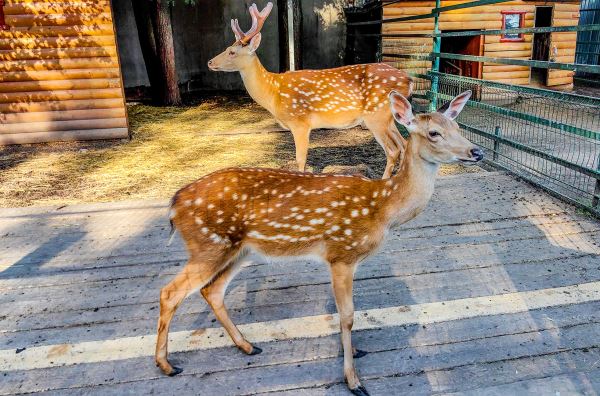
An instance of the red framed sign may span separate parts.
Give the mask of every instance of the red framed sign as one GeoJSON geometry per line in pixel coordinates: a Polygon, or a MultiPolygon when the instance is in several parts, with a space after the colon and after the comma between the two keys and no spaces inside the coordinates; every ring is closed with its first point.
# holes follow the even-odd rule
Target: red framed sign
{"type": "MultiPolygon", "coordinates": [[[[502,17],[502,29],[510,29],[523,28],[526,11],[501,11],[502,17]]],[[[520,42],[524,41],[524,33],[514,33],[512,34],[503,34],[500,39],[501,42],[520,42]]]]}

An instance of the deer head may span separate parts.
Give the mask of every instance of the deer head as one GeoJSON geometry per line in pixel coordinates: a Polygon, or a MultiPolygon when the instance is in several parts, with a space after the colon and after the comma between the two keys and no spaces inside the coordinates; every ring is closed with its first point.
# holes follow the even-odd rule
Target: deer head
{"type": "Polygon", "coordinates": [[[209,61],[207,66],[214,71],[221,71],[234,72],[242,69],[249,64],[252,59],[255,55],[255,52],[260,45],[261,37],[260,31],[266,19],[273,8],[273,5],[270,1],[260,13],[255,3],[249,9],[252,19],[252,24],[251,29],[244,33],[240,27],[237,19],[231,19],[231,27],[235,35],[236,41],[224,51],[209,61]]]}
{"type": "Polygon", "coordinates": [[[463,137],[460,133],[459,127],[455,120],[465,106],[471,95],[470,90],[459,95],[450,102],[443,106],[436,112],[413,115],[411,106],[407,99],[395,91],[390,92],[390,101],[393,116],[397,122],[406,127],[410,134],[410,138],[415,142],[422,159],[433,164],[452,163],[452,162],[473,163],[480,161],[483,157],[483,151],[463,137]]]}

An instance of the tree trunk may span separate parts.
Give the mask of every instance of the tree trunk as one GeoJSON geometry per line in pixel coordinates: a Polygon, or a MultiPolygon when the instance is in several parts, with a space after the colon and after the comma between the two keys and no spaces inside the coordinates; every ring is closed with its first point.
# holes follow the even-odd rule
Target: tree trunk
{"type": "Polygon", "coordinates": [[[144,60],[149,82],[151,87],[151,93],[153,102],[160,103],[161,99],[159,94],[162,78],[157,54],[156,43],[154,35],[153,19],[149,8],[154,6],[152,0],[131,0],[137,27],[138,36],[144,60]]]}
{"type": "Polygon", "coordinates": [[[154,0],[154,9],[152,15],[154,20],[153,25],[157,57],[159,64],[161,75],[161,82],[159,86],[160,103],[164,105],[181,105],[181,98],[178,83],[177,72],[175,62],[175,56],[173,36],[168,0],[154,0]]]}

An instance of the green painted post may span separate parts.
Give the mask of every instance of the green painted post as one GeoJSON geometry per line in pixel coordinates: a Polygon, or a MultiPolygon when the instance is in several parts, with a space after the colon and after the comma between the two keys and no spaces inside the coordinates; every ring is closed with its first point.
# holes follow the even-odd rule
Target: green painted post
{"type": "MultiPolygon", "coordinates": [[[[495,163],[498,159],[498,155],[500,143],[499,139],[494,139],[493,148],[493,160],[495,163]]],[[[500,126],[496,126],[495,128],[494,135],[499,138],[501,134],[501,130],[500,126]]]]}
{"type": "MultiPolygon", "coordinates": [[[[431,85],[431,94],[432,92],[430,103],[429,110],[434,112],[437,108],[437,97],[439,86],[439,78],[436,74],[439,70],[440,59],[439,56],[435,56],[432,60],[432,70],[434,73],[432,76],[431,85]]],[[[436,7],[434,19],[434,34],[440,33],[439,26],[439,18],[440,14],[437,9],[441,7],[441,0],[436,0],[436,7]]],[[[441,37],[435,36],[433,39],[433,53],[441,53],[441,37]]]]}

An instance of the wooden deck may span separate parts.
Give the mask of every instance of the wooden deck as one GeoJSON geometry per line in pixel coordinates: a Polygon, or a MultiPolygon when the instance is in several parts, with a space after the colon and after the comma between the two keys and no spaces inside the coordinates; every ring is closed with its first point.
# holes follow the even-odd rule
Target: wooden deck
{"type": "MultiPolygon", "coordinates": [[[[273,265],[258,261],[249,265],[230,286],[227,301],[234,321],[265,351],[257,356],[244,356],[231,345],[202,298],[191,296],[181,306],[172,324],[173,352],[171,357],[185,372],[171,379],[160,374],[152,361],[159,289],[178,271],[187,257],[179,240],[167,248],[166,202],[131,202],[46,208],[0,209],[0,395],[45,391],[51,394],[83,394],[245,395],[266,393],[319,395],[348,394],[343,383],[341,351],[327,269],[319,263],[299,262],[273,265]]],[[[355,346],[370,353],[356,362],[361,378],[372,395],[422,394],[535,395],[600,394],[600,228],[597,220],[576,214],[572,208],[503,173],[481,173],[440,178],[434,199],[425,213],[393,234],[380,253],[361,265],[356,275],[355,290],[356,319],[355,346]]]]}

